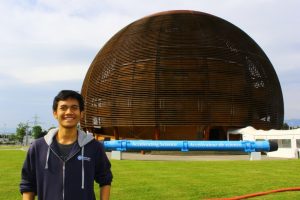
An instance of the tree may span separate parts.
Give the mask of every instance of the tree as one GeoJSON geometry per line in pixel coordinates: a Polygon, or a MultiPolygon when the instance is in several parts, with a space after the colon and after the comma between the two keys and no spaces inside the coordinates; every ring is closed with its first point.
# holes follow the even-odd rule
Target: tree
{"type": "Polygon", "coordinates": [[[44,136],[44,132],[42,131],[42,127],[38,125],[37,126],[33,126],[32,129],[32,135],[34,138],[35,139],[39,138],[44,136]]]}
{"type": "Polygon", "coordinates": [[[27,132],[28,132],[29,126],[27,123],[22,123],[22,122],[18,124],[16,131],[16,136],[18,140],[18,141],[22,143],[23,141],[23,139],[27,132]]]}
{"type": "Polygon", "coordinates": [[[16,135],[17,134],[12,134],[8,136],[9,141],[14,142],[18,141],[18,139],[16,135]]]}
{"type": "Polygon", "coordinates": [[[289,130],[290,127],[289,126],[287,123],[283,123],[282,128],[280,129],[285,130],[289,130]]]}

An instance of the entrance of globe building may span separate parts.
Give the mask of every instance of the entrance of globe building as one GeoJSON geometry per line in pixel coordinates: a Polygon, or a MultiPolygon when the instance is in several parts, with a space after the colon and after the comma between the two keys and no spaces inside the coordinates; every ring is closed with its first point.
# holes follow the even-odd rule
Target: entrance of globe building
{"type": "Polygon", "coordinates": [[[209,135],[208,140],[227,140],[226,136],[226,132],[223,127],[211,127],[209,130],[209,135]]]}

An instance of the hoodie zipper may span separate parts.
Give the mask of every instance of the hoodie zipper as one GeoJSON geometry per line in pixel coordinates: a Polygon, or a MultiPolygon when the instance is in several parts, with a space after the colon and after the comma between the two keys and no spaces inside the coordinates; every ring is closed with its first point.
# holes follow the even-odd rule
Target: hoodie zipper
{"type": "Polygon", "coordinates": [[[53,153],[55,155],[63,162],[63,192],[62,197],[63,195],[63,200],[64,200],[65,190],[65,163],[72,158],[79,152],[80,152],[80,150],[82,147],[71,156],[66,160],[65,161],[60,158],[60,156],[58,156],[54,150],[49,146],[50,149],[53,153]]]}
{"type": "Polygon", "coordinates": [[[65,162],[63,162],[63,195],[62,193],[63,197],[63,200],[64,200],[65,190],[65,162]]]}

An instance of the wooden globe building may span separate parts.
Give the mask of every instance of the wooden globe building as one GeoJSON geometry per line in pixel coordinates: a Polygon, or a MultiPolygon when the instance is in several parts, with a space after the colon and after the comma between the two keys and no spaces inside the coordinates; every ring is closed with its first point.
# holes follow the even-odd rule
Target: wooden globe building
{"type": "Polygon", "coordinates": [[[86,75],[81,91],[86,103],[86,110],[80,125],[87,131],[119,139],[126,138],[144,139],[225,140],[227,129],[244,127],[250,125],[258,129],[279,129],[283,122],[283,99],[279,80],[271,63],[261,48],[244,32],[232,24],[218,17],[205,13],[193,11],[168,11],[145,17],[130,24],[121,30],[111,38],[99,52],[93,61],[86,75]]]}

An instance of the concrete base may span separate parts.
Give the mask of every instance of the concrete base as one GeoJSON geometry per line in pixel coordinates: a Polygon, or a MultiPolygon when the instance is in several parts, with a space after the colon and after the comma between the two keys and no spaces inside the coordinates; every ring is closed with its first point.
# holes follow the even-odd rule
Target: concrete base
{"type": "Polygon", "coordinates": [[[118,160],[122,160],[122,152],[120,151],[111,151],[111,159],[118,160]]]}
{"type": "Polygon", "coordinates": [[[250,160],[261,160],[261,152],[251,152],[250,155],[250,160]]]}

